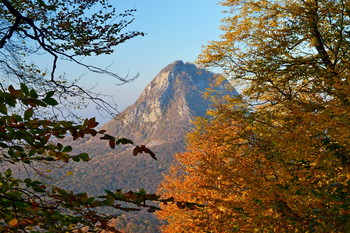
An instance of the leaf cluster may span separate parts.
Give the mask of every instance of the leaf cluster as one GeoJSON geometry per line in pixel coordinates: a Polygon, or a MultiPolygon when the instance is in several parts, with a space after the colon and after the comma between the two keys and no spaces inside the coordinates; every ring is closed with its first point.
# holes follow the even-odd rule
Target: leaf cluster
{"type": "Polygon", "coordinates": [[[0,49],[9,41],[17,38],[26,38],[34,40],[45,50],[56,53],[64,53],[67,51],[73,51],[72,57],[80,55],[88,56],[95,52],[96,55],[109,53],[113,52],[112,47],[122,43],[131,38],[144,34],[140,32],[131,32],[121,33],[133,20],[127,19],[133,16],[134,9],[125,11],[124,13],[117,14],[116,9],[105,0],[81,1],[66,1],[54,0],[46,1],[42,0],[38,1],[14,1],[4,0],[1,5],[0,12],[2,24],[4,25],[1,31],[2,37],[0,43],[0,49]],[[95,13],[93,9],[99,9],[95,13]],[[118,19],[121,19],[117,22],[112,22],[118,19]]]}
{"type": "MultiPolygon", "coordinates": [[[[130,203],[143,208],[148,207],[152,211],[156,208],[145,203],[147,201],[155,201],[160,198],[153,194],[148,194],[143,190],[137,193],[129,192],[123,194],[120,189],[114,193],[106,189],[106,195],[97,197],[89,196],[85,193],[74,193],[59,187],[51,186],[42,181],[29,178],[21,179],[14,178],[13,171],[9,168],[4,172],[0,174],[0,195],[1,221],[0,230],[4,232],[13,232],[22,231],[26,232],[47,231],[67,231],[89,226],[91,230],[104,229],[113,229],[107,222],[115,216],[104,215],[99,209],[108,207],[124,211],[138,211],[138,208],[123,207],[121,203],[130,203]]],[[[40,97],[34,89],[29,89],[25,84],[21,84],[19,90],[10,85],[8,89],[0,92],[1,104],[0,127],[0,142],[1,154],[0,161],[5,167],[9,164],[25,164],[29,166],[38,161],[54,163],[60,161],[67,163],[71,161],[80,162],[86,162],[91,159],[87,153],[74,154],[72,146],[62,144],[58,140],[70,136],[74,140],[88,136],[100,136],[101,140],[108,140],[109,145],[112,149],[121,144],[134,144],[131,140],[123,138],[116,138],[110,135],[106,134],[104,130],[95,130],[98,124],[94,118],[84,120],[80,125],[70,121],[42,119],[36,117],[36,109],[58,105],[57,101],[53,97],[55,92],[51,91],[40,97]],[[22,109],[22,114],[11,113],[19,104],[22,109]]],[[[143,145],[144,150],[139,152],[149,152],[155,159],[155,154],[143,145]]]]}
{"type": "Polygon", "coordinates": [[[187,153],[177,155],[177,161],[161,186],[161,193],[180,200],[204,204],[204,208],[194,209],[184,213],[175,205],[167,206],[158,214],[161,219],[167,220],[169,224],[162,229],[167,232],[349,232],[350,228],[349,222],[350,186],[350,146],[349,62],[350,58],[349,49],[350,42],[349,31],[350,20],[349,13],[350,1],[234,1],[229,0],[221,3],[229,7],[228,16],[224,21],[222,40],[210,43],[201,54],[199,62],[205,66],[221,69],[223,75],[234,83],[243,84],[242,93],[238,96],[229,96],[223,99],[213,98],[215,108],[208,112],[208,118],[196,120],[196,129],[189,136],[187,153]]]}
{"type": "MultiPolygon", "coordinates": [[[[120,14],[107,0],[81,1],[42,0],[38,1],[25,0],[21,1],[5,0],[0,2],[0,22],[2,26],[0,30],[0,71],[4,78],[12,80],[11,84],[25,83],[33,87],[41,85],[41,89],[56,90],[57,96],[60,96],[60,102],[68,102],[69,107],[73,102],[73,96],[80,102],[74,106],[80,109],[86,100],[96,104],[100,109],[113,116],[117,112],[114,104],[101,98],[103,95],[84,88],[79,83],[79,78],[67,81],[64,76],[56,71],[60,59],[68,60],[94,73],[110,76],[122,84],[129,82],[135,79],[137,75],[131,78],[120,76],[103,68],[88,64],[82,61],[81,56],[111,54],[116,46],[132,38],[145,35],[137,31],[124,31],[133,22],[135,9],[127,10],[120,14]],[[27,58],[35,55],[44,56],[48,59],[52,58],[51,68],[43,67],[29,63],[27,58]]],[[[64,108],[60,107],[60,112],[64,108]]]]}

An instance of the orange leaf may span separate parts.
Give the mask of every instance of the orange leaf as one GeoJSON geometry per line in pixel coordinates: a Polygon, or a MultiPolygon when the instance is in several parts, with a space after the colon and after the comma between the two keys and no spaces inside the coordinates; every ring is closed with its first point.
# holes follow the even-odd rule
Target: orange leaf
{"type": "Polygon", "coordinates": [[[17,226],[19,221],[17,220],[19,219],[14,219],[10,220],[8,224],[11,226],[17,226]]]}

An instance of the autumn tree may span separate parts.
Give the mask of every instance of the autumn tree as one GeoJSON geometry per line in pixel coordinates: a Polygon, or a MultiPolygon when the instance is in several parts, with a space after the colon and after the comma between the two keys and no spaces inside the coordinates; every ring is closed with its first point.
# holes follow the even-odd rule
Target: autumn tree
{"type": "Polygon", "coordinates": [[[234,85],[243,85],[243,90],[240,96],[214,100],[214,110],[209,112],[210,118],[197,121],[197,128],[189,135],[188,152],[177,156],[178,164],[173,166],[161,187],[162,193],[179,198],[184,201],[192,201],[204,204],[206,208],[195,208],[183,214],[176,205],[166,205],[159,214],[160,218],[167,220],[169,224],[163,228],[165,232],[344,232],[350,231],[349,218],[350,153],[349,102],[349,51],[350,1],[307,0],[283,1],[242,1],[228,0],[221,3],[229,8],[222,28],[224,32],[220,41],[211,42],[199,57],[199,62],[206,67],[221,69],[223,76],[231,80],[234,85]]]}
{"type": "MultiPolygon", "coordinates": [[[[74,0],[0,0],[0,72],[4,81],[0,84],[0,159],[1,166],[0,175],[0,232],[79,232],[83,229],[90,232],[99,232],[103,229],[118,232],[109,222],[114,216],[105,214],[108,208],[124,211],[136,211],[145,206],[152,212],[157,208],[149,205],[146,201],[160,199],[155,194],[147,194],[143,189],[138,192],[127,192],[120,190],[106,191],[103,196],[90,196],[86,193],[75,193],[58,186],[51,186],[43,176],[35,179],[28,173],[28,177],[18,176],[16,172],[19,166],[27,171],[39,163],[51,164],[89,161],[90,157],[87,153],[75,153],[69,142],[83,137],[100,137],[102,142],[113,149],[120,144],[133,144],[131,140],[108,135],[105,131],[96,129],[98,124],[94,118],[78,121],[58,120],[55,113],[50,115],[42,114],[48,109],[58,110],[63,100],[78,97],[87,98],[108,107],[108,103],[73,81],[66,80],[57,73],[59,58],[67,59],[84,67],[93,72],[111,75],[124,83],[129,81],[106,70],[80,62],[82,56],[99,55],[112,53],[115,46],[144,33],[138,32],[126,32],[122,30],[133,21],[132,10],[120,14],[116,13],[116,9],[105,0],[78,1],[74,0]],[[52,65],[47,70],[35,64],[29,63],[29,56],[45,54],[53,61],[45,65],[52,65]]],[[[134,155],[145,152],[156,158],[154,154],[145,146],[135,146],[134,155]]]]}

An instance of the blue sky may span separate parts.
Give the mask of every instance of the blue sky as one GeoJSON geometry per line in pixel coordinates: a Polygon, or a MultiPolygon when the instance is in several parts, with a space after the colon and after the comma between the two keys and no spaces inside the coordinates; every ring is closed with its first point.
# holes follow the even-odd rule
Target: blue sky
{"type": "MultiPolygon", "coordinates": [[[[94,74],[88,73],[84,76],[83,83],[87,88],[98,84],[96,89],[113,96],[120,110],[134,103],[137,98],[145,87],[163,67],[176,60],[180,60],[194,62],[201,51],[202,46],[211,40],[218,40],[220,33],[220,19],[225,16],[222,12],[223,8],[217,4],[216,0],[166,0],[162,1],[150,0],[117,0],[112,2],[120,11],[132,8],[138,9],[135,13],[135,20],[133,24],[129,26],[129,30],[139,30],[148,34],[145,36],[132,39],[121,45],[117,48],[114,54],[108,56],[87,58],[86,62],[103,67],[110,65],[109,70],[115,72],[122,76],[139,74],[138,79],[128,84],[120,86],[115,85],[115,81],[107,77],[96,77],[94,74]]],[[[96,114],[91,110],[87,110],[86,115],[96,114]]]]}

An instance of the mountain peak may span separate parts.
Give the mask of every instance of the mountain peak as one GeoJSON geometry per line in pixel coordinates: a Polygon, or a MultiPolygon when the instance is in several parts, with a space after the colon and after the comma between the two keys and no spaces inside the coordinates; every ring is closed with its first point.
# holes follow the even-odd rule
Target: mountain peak
{"type": "Polygon", "coordinates": [[[160,71],[163,72],[164,72],[172,70],[176,67],[180,67],[185,65],[185,63],[181,60],[177,60],[169,64],[164,68],[160,71]]]}
{"type": "Polygon", "coordinates": [[[141,95],[141,97],[152,93],[154,94],[159,92],[163,92],[167,89],[172,87],[174,83],[175,84],[179,84],[179,82],[183,82],[185,84],[184,89],[186,86],[190,86],[197,85],[200,91],[204,91],[204,89],[210,87],[206,84],[212,83],[214,75],[206,70],[205,69],[201,69],[197,67],[192,63],[187,62],[185,63],[181,60],[177,60],[163,68],[147,87],[145,89],[141,95]]]}
{"type": "Polygon", "coordinates": [[[174,62],[169,65],[174,64],[179,66],[184,65],[184,62],[181,60],[175,60],[174,62]]]}
{"type": "Polygon", "coordinates": [[[215,75],[207,70],[198,68],[193,63],[185,63],[182,61],[176,61],[166,66],[156,76],[146,87],[136,102],[103,126],[109,133],[132,139],[136,144],[159,145],[171,145],[169,144],[183,145],[185,135],[192,127],[192,121],[196,117],[201,116],[205,116],[206,111],[210,108],[210,101],[204,98],[203,94],[209,87],[218,90],[224,90],[225,81],[222,85],[213,87],[215,80],[215,75]]]}
{"type": "MultiPolygon", "coordinates": [[[[98,150],[102,154],[109,154],[114,156],[108,158],[109,163],[99,160],[100,156],[96,156],[92,162],[98,167],[107,171],[121,170],[125,167],[136,167],[131,175],[133,184],[129,183],[130,176],[126,181],[121,181],[129,188],[141,187],[146,184],[148,189],[154,191],[163,174],[167,169],[173,158],[173,154],[181,152],[184,150],[185,135],[190,131],[193,126],[191,120],[198,116],[204,116],[211,103],[206,99],[202,97],[202,93],[214,83],[214,74],[203,69],[199,69],[193,64],[180,61],[176,61],[163,68],[144,90],[136,102],[114,118],[101,127],[110,134],[119,137],[125,137],[133,140],[135,144],[139,145],[143,144],[147,146],[156,153],[159,160],[155,163],[145,158],[134,157],[130,157],[131,151],[109,152],[102,148],[98,143],[93,140],[84,146],[84,148],[90,147],[94,151],[98,150]],[[150,174],[145,175],[145,171],[150,174]]],[[[213,88],[219,90],[223,90],[223,85],[213,88]]]]}
{"type": "Polygon", "coordinates": [[[188,62],[186,62],[186,63],[181,60],[177,60],[169,64],[159,72],[161,73],[165,72],[164,73],[172,71],[181,71],[194,70],[198,69],[195,64],[188,62]]]}
{"type": "Polygon", "coordinates": [[[134,105],[128,109],[135,113],[128,118],[131,120],[131,118],[140,119],[139,124],[142,124],[146,122],[154,122],[159,121],[170,112],[172,112],[176,115],[178,115],[178,119],[183,119],[184,121],[188,121],[195,116],[203,116],[209,105],[208,101],[207,101],[202,98],[202,93],[213,84],[214,75],[206,70],[197,68],[193,63],[185,63],[180,60],[167,65],[164,69],[162,69],[159,73],[144,90],[134,105]],[[137,108],[142,108],[142,111],[135,111],[131,109],[136,107],[137,108]],[[142,117],[138,115],[142,113],[142,117]]]}

